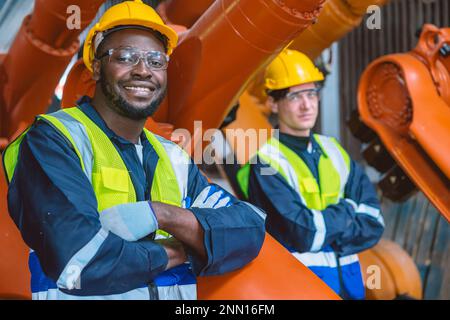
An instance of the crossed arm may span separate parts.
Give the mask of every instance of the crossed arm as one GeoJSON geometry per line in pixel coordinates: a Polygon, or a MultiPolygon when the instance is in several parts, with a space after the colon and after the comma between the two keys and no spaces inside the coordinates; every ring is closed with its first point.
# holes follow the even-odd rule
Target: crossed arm
{"type": "Polygon", "coordinates": [[[291,188],[280,174],[269,176],[260,174],[262,167],[267,166],[259,162],[251,166],[249,200],[256,205],[265,209],[267,214],[266,224],[268,232],[284,245],[300,252],[312,252],[321,250],[330,244],[335,251],[344,256],[362,251],[375,245],[381,237],[384,229],[384,223],[379,208],[379,203],[374,189],[365,173],[359,165],[352,160],[350,174],[345,190],[345,197],[336,204],[328,206],[325,210],[320,211],[307,208],[302,202],[296,191],[291,188]]]}
{"type": "Polygon", "coordinates": [[[198,169],[193,167],[192,184],[189,188],[192,192],[193,204],[183,209],[156,202],[152,204],[159,227],[173,235],[179,242],[163,240],[154,241],[144,237],[131,242],[105,229],[100,222],[96,198],[89,181],[81,169],[78,157],[53,128],[42,124],[39,130],[30,130],[22,144],[18,164],[8,192],[9,211],[27,245],[33,249],[46,276],[56,283],[60,290],[70,290],[70,294],[81,295],[104,295],[125,292],[149,283],[159,274],[168,268],[189,260],[196,274],[219,274],[242,267],[257,256],[264,238],[264,221],[254,209],[234,198],[218,187],[207,183],[206,179],[198,176],[198,169]],[[68,271],[75,262],[80,267],[81,290],[75,289],[75,283],[68,281],[70,275],[68,271]],[[208,196],[220,193],[224,201],[208,196]]]}
{"type": "MultiPolygon", "coordinates": [[[[205,261],[207,256],[203,240],[204,238],[204,231],[200,224],[191,211],[159,202],[153,202],[152,206],[159,224],[159,228],[167,232],[191,249],[197,255],[199,259],[205,261]]],[[[187,258],[182,245],[181,244],[169,239],[161,242],[168,256],[168,263],[166,269],[168,269],[185,262],[187,258]]]]}

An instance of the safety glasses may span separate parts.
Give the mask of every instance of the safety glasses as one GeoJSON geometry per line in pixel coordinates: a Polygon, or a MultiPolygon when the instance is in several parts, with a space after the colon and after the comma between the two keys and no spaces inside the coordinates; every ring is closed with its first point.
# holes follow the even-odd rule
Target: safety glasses
{"type": "Polygon", "coordinates": [[[314,89],[310,89],[297,91],[288,93],[285,97],[285,99],[289,102],[295,102],[299,101],[303,98],[304,99],[312,99],[310,100],[318,99],[319,94],[319,90],[320,89],[316,88],[314,89]]]}
{"type": "Polygon", "coordinates": [[[99,60],[109,55],[109,62],[127,67],[133,67],[137,65],[140,60],[143,60],[147,68],[154,70],[166,70],[168,65],[169,60],[169,56],[162,52],[156,51],[145,51],[139,50],[135,48],[129,47],[120,47],[118,48],[110,49],[98,58],[99,60]]]}

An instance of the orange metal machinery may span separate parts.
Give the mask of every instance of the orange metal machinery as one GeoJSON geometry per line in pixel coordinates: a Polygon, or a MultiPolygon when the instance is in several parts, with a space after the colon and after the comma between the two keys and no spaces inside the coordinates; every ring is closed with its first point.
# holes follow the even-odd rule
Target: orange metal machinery
{"type": "Polygon", "coordinates": [[[160,15],[166,23],[170,23],[184,26],[189,29],[209,7],[213,4],[215,0],[200,0],[192,1],[186,6],[186,1],[174,0],[166,0],[159,5],[157,9],[160,15]]]}
{"type": "MultiPolygon", "coordinates": [[[[31,123],[37,114],[45,112],[49,105],[56,86],[61,76],[74,54],[78,51],[79,45],[78,36],[81,30],[69,30],[66,26],[66,9],[74,2],[69,0],[36,0],[33,13],[25,18],[13,44],[7,54],[0,57],[0,151],[20,132],[31,123]]],[[[3,171],[1,169],[0,197],[0,297],[19,297],[26,298],[30,296],[29,288],[28,251],[7,212],[6,198],[7,188],[3,171]]],[[[82,29],[93,19],[102,1],[98,0],[81,0],[76,3],[82,9],[84,19],[81,23],[82,29]]]]}
{"type": "MultiPolygon", "coordinates": [[[[386,4],[389,0],[329,0],[325,2],[323,9],[315,22],[297,37],[289,44],[289,48],[303,52],[312,59],[316,59],[320,55],[322,51],[331,46],[333,42],[337,41],[351,31],[361,23],[368,7],[372,5],[382,6],[386,4]]],[[[230,129],[235,129],[239,128],[245,130],[253,128],[265,129],[270,133],[271,126],[267,119],[269,111],[265,105],[266,97],[264,91],[263,72],[259,72],[254,77],[240,98],[240,106],[238,110],[236,120],[225,128],[230,129]]],[[[240,163],[244,163],[248,161],[251,156],[256,153],[258,147],[265,143],[266,140],[258,141],[258,145],[250,146],[246,150],[238,149],[234,150],[236,156],[240,163]]],[[[239,145],[234,141],[230,141],[230,145],[233,146],[239,145]]]]}
{"type": "Polygon", "coordinates": [[[389,300],[401,298],[414,299],[423,299],[421,278],[416,265],[408,253],[404,250],[396,243],[392,241],[381,239],[379,243],[371,249],[361,252],[359,256],[362,269],[366,271],[362,273],[366,287],[366,299],[371,300],[389,300]]]}
{"type": "MultiPolygon", "coordinates": [[[[364,123],[376,132],[391,155],[402,169],[449,222],[450,218],[450,147],[450,28],[439,29],[432,25],[424,25],[418,44],[411,52],[384,56],[371,63],[362,75],[358,91],[358,101],[360,117],[364,123]]],[[[392,174],[391,184],[397,182],[392,174]]]]}
{"type": "MultiPolygon", "coordinates": [[[[173,55],[169,70],[169,91],[168,98],[156,116],[148,125],[168,135],[174,126],[192,129],[192,120],[202,120],[204,129],[217,128],[230,108],[242,91],[242,87],[261,66],[265,64],[312,22],[319,13],[323,0],[287,1],[262,0],[257,2],[252,0],[219,0],[214,3],[189,30],[182,35],[180,44],[173,55]],[[154,121],[163,122],[171,124],[159,124],[154,121]]],[[[2,121],[1,134],[3,145],[12,139],[21,129],[30,124],[35,115],[44,112],[58,80],[72,56],[78,49],[77,32],[65,29],[65,13],[69,1],[42,1],[37,0],[33,14],[25,20],[24,25],[2,65],[6,83],[1,89],[1,117],[2,121]],[[32,66],[28,64],[31,60],[41,62],[32,66]],[[31,26],[28,21],[35,21],[31,26]]],[[[199,279],[199,299],[208,299],[309,298],[320,299],[338,299],[337,295],[306,268],[301,266],[292,256],[270,237],[266,235],[266,241],[259,257],[243,269],[225,276],[199,279]],[[280,282],[280,265],[285,265],[290,277],[280,282]],[[240,290],[243,286],[248,288],[247,292],[240,290]],[[307,290],[297,290],[302,285],[307,290]],[[277,268],[273,263],[276,259],[277,268]]],[[[0,258],[2,269],[0,275],[0,297],[18,296],[29,297],[27,263],[27,250],[14,226],[6,213],[6,186],[3,179],[1,186],[0,258]]],[[[92,84],[78,62],[69,76],[64,91],[63,106],[70,106],[80,94],[89,93],[89,88],[92,84]]],[[[73,1],[82,8],[83,27],[92,19],[101,1],[79,1],[73,1]]]]}
{"type": "Polygon", "coordinates": [[[0,89],[1,95],[0,110],[1,114],[0,127],[0,137],[10,139],[19,131],[31,123],[36,115],[46,111],[59,79],[70,61],[79,48],[79,42],[78,37],[84,27],[88,25],[95,15],[103,0],[86,0],[76,1],[82,12],[81,29],[69,30],[66,25],[67,9],[75,1],[65,0],[36,0],[33,13],[25,17],[21,27],[8,53],[1,59],[1,75],[3,79],[0,89]]]}

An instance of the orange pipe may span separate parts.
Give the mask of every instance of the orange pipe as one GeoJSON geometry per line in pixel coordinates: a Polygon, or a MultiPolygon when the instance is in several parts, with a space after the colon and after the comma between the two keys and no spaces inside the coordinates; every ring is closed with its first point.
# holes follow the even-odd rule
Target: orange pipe
{"type": "MultiPolygon", "coordinates": [[[[332,43],[339,40],[358,26],[359,26],[370,5],[376,5],[381,6],[386,4],[390,0],[329,0],[325,2],[323,9],[318,17],[317,22],[311,25],[303,32],[299,36],[293,40],[289,47],[291,49],[297,50],[306,54],[313,60],[319,56],[323,50],[331,46],[332,43]]],[[[251,95],[256,97],[264,103],[266,97],[264,93],[264,82],[263,71],[259,75],[254,78],[254,83],[250,85],[248,89],[251,95]]]]}
{"type": "Polygon", "coordinates": [[[0,123],[0,135],[10,138],[15,135],[19,125],[31,123],[36,115],[45,111],[49,104],[59,79],[73,56],[79,49],[78,36],[82,30],[93,18],[98,8],[103,1],[99,0],[80,0],[75,3],[71,0],[52,0],[48,1],[37,0],[33,13],[25,18],[21,27],[3,63],[3,71],[7,78],[7,82],[3,88],[2,124],[0,123]],[[80,29],[69,30],[66,25],[66,18],[70,16],[65,11],[72,4],[78,5],[81,10],[82,23],[80,29]]]}
{"type": "Polygon", "coordinates": [[[341,298],[336,294],[310,270],[296,259],[290,253],[268,234],[266,234],[265,242],[257,258],[242,269],[219,276],[198,277],[198,300],[272,300],[286,299],[293,300],[338,300],[341,298]]]}
{"type": "MultiPolygon", "coordinates": [[[[370,5],[376,5],[381,6],[386,4],[390,0],[329,0],[325,2],[323,9],[318,18],[316,23],[312,24],[297,37],[293,41],[289,47],[307,54],[311,59],[315,59],[324,50],[330,46],[334,42],[340,39],[351,31],[360,24],[370,5]]],[[[247,105],[249,99],[245,98],[241,102],[241,109],[233,126],[240,128],[259,127],[254,125],[248,119],[261,116],[255,114],[255,108],[247,105]]],[[[253,82],[248,87],[248,93],[253,97],[257,99],[260,105],[260,109],[263,109],[266,98],[264,91],[264,80],[263,71],[253,78],[253,82]]],[[[261,128],[266,129],[270,124],[266,121],[261,128]]],[[[238,155],[238,158],[246,158],[246,156],[238,155]]],[[[237,152],[242,153],[239,149],[237,152]]]]}
{"type": "MultiPolygon", "coordinates": [[[[218,127],[253,75],[294,38],[308,26],[309,26],[320,11],[323,0],[296,1],[246,0],[217,0],[188,32],[175,51],[169,66],[168,116],[169,122],[174,124],[176,128],[187,128],[192,134],[194,120],[203,120],[202,126],[204,130],[218,127]]],[[[168,111],[160,110],[163,114],[168,111]]]]}
{"type": "Polygon", "coordinates": [[[55,48],[64,48],[70,46],[73,42],[78,40],[78,36],[85,27],[89,25],[92,20],[95,16],[100,6],[105,1],[101,0],[45,0],[35,0],[35,5],[29,27],[35,37],[45,43],[50,44],[55,48]],[[81,14],[80,29],[70,30],[67,26],[67,19],[69,15],[67,12],[69,6],[74,5],[79,6],[81,14]]]}
{"type": "Polygon", "coordinates": [[[186,3],[186,1],[180,0],[167,0],[158,5],[158,13],[168,22],[184,26],[190,28],[199,18],[211,5],[215,0],[197,0],[186,3]]]}
{"type": "Polygon", "coordinates": [[[390,0],[328,0],[325,4],[323,9],[318,19],[317,23],[313,24],[294,40],[289,48],[300,51],[304,53],[314,60],[323,50],[331,46],[333,42],[337,41],[347,34],[360,24],[370,5],[376,5],[381,6],[386,4],[390,0]]]}

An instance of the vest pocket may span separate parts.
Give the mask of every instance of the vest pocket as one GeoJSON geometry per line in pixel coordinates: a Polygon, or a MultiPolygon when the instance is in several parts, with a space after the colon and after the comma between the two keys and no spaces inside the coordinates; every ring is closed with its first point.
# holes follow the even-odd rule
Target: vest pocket
{"type": "Polygon", "coordinates": [[[325,208],[330,205],[337,204],[339,201],[339,193],[337,192],[333,193],[322,193],[322,204],[325,208]]]}
{"type": "Polygon", "coordinates": [[[319,189],[316,180],[313,178],[302,178],[301,181],[302,186],[304,191],[307,193],[319,193],[319,189]]]}
{"type": "Polygon", "coordinates": [[[107,167],[101,167],[101,175],[102,183],[104,188],[110,189],[115,191],[128,192],[129,188],[128,184],[129,182],[129,178],[128,171],[126,170],[119,169],[107,167]]]}
{"type": "Polygon", "coordinates": [[[116,205],[130,202],[129,197],[130,192],[129,188],[130,178],[127,170],[108,167],[101,167],[99,172],[93,174],[93,186],[97,198],[99,211],[112,207],[116,205]]]}
{"type": "Polygon", "coordinates": [[[321,210],[322,209],[321,204],[321,196],[319,188],[317,183],[315,179],[310,177],[300,178],[300,185],[301,193],[309,209],[321,210]]]}

